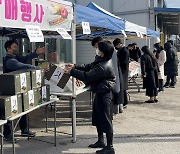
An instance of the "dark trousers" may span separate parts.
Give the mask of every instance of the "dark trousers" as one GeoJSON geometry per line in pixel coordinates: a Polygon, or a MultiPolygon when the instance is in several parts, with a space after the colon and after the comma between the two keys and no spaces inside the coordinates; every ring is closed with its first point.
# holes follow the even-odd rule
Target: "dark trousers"
{"type": "MultiPolygon", "coordinates": [[[[113,147],[113,133],[111,132],[106,132],[107,146],[108,147],[113,147]]],[[[98,135],[98,141],[105,143],[104,142],[103,129],[102,131],[101,127],[97,126],[96,127],[98,135]]]]}
{"type": "Polygon", "coordinates": [[[163,79],[159,79],[159,91],[163,91],[164,90],[163,86],[164,88],[163,79]]]}
{"type": "Polygon", "coordinates": [[[123,106],[126,106],[128,103],[128,96],[126,95],[128,95],[125,89],[124,91],[124,101],[123,106]]]}
{"type": "MultiPolygon", "coordinates": [[[[19,125],[22,132],[24,130],[27,129],[28,126],[27,121],[27,116],[25,115],[23,116],[22,116],[19,122],[19,125]]],[[[9,121],[8,123],[4,125],[4,133],[3,133],[5,137],[11,134],[12,129],[11,124],[9,121]]]]}
{"type": "Polygon", "coordinates": [[[173,86],[175,85],[177,81],[176,76],[167,76],[166,84],[173,86]],[[171,81],[170,82],[170,80],[171,80],[171,81]]]}

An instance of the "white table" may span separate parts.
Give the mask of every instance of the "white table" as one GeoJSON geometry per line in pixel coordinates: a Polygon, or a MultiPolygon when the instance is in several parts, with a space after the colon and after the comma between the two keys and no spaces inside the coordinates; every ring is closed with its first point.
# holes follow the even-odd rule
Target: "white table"
{"type": "MultiPolygon", "coordinates": [[[[19,114],[18,115],[8,119],[6,120],[11,122],[12,132],[12,142],[13,150],[13,154],[15,154],[15,145],[14,136],[15,130],[19,121],[22,116],[27,115],[31,112],[40,108],[46,106],[46,110],[47,108],[47,106],[51,104],[54,104],[54,146],[56,146],[56,100],[50,100],[52,101],[45,102],[33,108],[19,114]],[[18,121],[14,127],[14,120],[15,120],[18,119],[18,121]]],[[[47,130],[47,111],[46,113],[46,132],[47,130]]],[[[29,119],[28,121],[28,130],[29,128],[29,119]]],[[[29,137],[28,138],[29,140],[29,137]]]]}
{"type": "Polygon", "coordinates": [[[0,132],[1,140],[1,154],[3,154],[3,127],[5,123],[6,125],[7,121],[8,120],[0,120],[1,134],[0,132]]]}

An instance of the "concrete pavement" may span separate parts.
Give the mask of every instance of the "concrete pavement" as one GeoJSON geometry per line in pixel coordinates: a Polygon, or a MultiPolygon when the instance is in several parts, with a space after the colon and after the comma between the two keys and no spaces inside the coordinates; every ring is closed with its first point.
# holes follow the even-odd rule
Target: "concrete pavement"
{"type": "MultiPolygon", "coordinates": [[[[143,102],[148,99],[145,95],[144,90],[139,93],[134,85],[130,85],[129,91],[130,95],[130,102],[127,109],[125,109],[123,114],[116,115],[113,120],[114,128],[114,146],[117,154],[180,154],[180,77],[178,77],[178,82],[175,88],[166,88],[165,91],[160,93],[158,97],[159,102],[155,104],[148,104],[143,102]]],[[[44,109],[40,109],[30,114],[30,125],[33,131],[37,131],[37,136],[33,139],[28,140],[19,136],[20,132],[18,130],[16,135],[18,139],[16,146],[16,150],[17,154],[66,154],[64,153],[73,154],[93,154],[97,150],[88,148],[89,144],[93,143],[97,140],[96,129],[91,126],[91,106],[89,100],[89,93],[87,92],[78,96],[77,101],[77,143],[71,143],[71,120],[69,117],[69,102],[66,100],[62,100],[58,103],[57,120],[57,146],[43,142],[37,140],[40,139],[53,142],[53,132],[51,131],[44,133],[45,121],[44,117],[45,111],[44,109]]],[[[12,153],[11,144],[5,143],[5,154],[9,154],[12,153]]],[[[49,126],[52,131],[53,129],[53,112],[50,111],[49,115],[50,119],[49,126]]],[[[142,86],[142,81],[138,78],[138,83],[142,86]]]]}

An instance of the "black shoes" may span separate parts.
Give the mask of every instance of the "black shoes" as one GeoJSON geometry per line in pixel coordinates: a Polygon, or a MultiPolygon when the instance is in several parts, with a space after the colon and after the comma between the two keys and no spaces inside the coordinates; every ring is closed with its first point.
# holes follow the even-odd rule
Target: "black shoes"
{"type": "Polygon", "coordinates": [[[109,147],[107,146],[103,148],[104,149],[98,150],[95,152],[98,154],[115,154],[115,151],[113,147],[109,147]]]}
{"type": "MultiPolygon", "coordinates": [[[[6,136],[4,136],[5,141],[10,142],[8,143],[13,143],[13,139],[11,134],[10,134],[6,136]]],[[[17,141],[14,137],[14,142],[16,142],[17,141]]]]}
{"type": "Polygon", "coordinates": [[[101,141],[97,141],[96,143],[92,144],[91,144],[87,147],[94,148],[104,148],[105,147],[105,143],[101,141]]]}
{"type": "Polygon", "coordinates": [[[152,100],[149,100],[145,101],[145,103],[154,103],[156,101],[152,100]]]}
{"type": "Polygon", "coordinates": [[[157,103],[158,101],[158,99],[154,99],[154,102],[157,103]]]}
{"type": "Polygon", "coordinates": [[[29,131],[26,129],[22,131],[21,132],[21,136],[24,137],[35,137],[36,135],[37,134],[31,131],[29,131]]]}
{"type": "Polygon", "coordinates": [[[170,85],[171,88],[175,88],[175,85],[170,85]]]}
{"type": "Polygon", "coordinates": [[[144,102],[146,103],[157,103],[158,101],[158,99],[153,99],[155,100],[148,100],[144,102]]]}
{"type": "Polygon", "coordinates": [[[171,86],[167,83],[165,83],[164,87],[167,88],[169,88],[171,86]]]}

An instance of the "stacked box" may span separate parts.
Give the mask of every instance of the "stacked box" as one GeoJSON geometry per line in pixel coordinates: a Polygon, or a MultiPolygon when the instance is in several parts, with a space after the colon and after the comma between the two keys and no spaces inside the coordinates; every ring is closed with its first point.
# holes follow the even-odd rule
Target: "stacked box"
{"type": "Polygon", "coordinates": [[[50,85],[45,84],[47,85],[41,87],[41,91],[42,103],[45,102],[51,101],[50,100],[50,85]]]}
{"type": "Polygon", "coordinates": [[[0,94],[3,95],[15,95],[17,94],[26,92],[31,89],[31,85],[30,72],[16,71],[14,71],[14,72],[2,74],[0,76],[0,94]]]}
{"type": "Polygon", "coordinates": [[[31,76],[31,86],[32,90],[34,88],[39,88],[43,86],[44,84],[44,70],[42,69],[38,69],[36,70],[30,70],[31,76]]]}
{"type": "Polygon", "coordinates": [[[21,113],[22,111],[22,98],[21,94],[16,94],[18,95],[10,96],[0,96],[0,119],[6,120],[7,119],[15,116],[21,113]]]}
{"type": "Polygon", "coordinates": [[[41,88],[33,88],[33,89],[27,92],[22,94],[23,100],[23,111],[25,111],[33,108],[42,102],[41,95],[41,88]]]}

